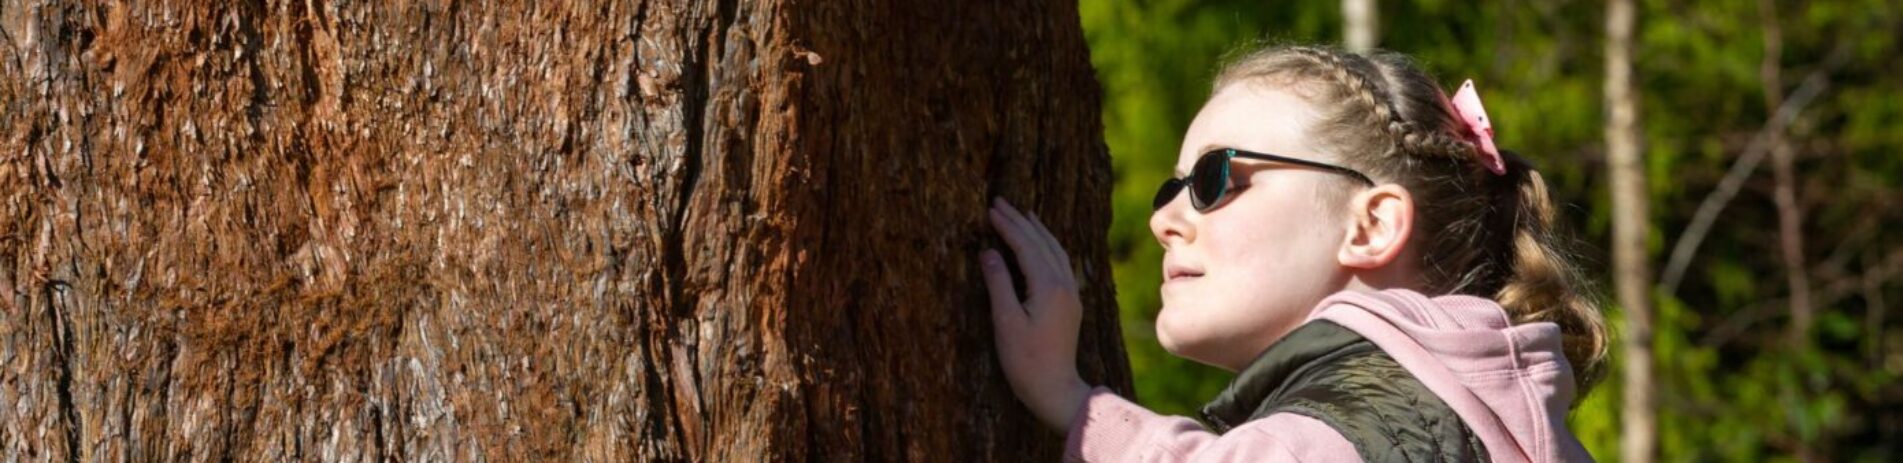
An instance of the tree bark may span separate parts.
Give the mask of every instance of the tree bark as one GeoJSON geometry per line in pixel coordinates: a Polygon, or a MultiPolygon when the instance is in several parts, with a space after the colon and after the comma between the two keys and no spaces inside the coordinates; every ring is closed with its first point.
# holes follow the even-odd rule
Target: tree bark
{"type": "Polygon", "coordinates": [[[1650,227],[1646,171],[1642,152],[1637,89],[1633,77],[1632,45],[1636,19],[1635,6],[1633,0],[1610,0],[1607,15],[1605,102],[1609,110],[1606,128],[1613,217],[1612,251],[1614,259],[1614,286],[1626,319],[1622,341],[1625,364],[1622,427],[1622,461],[1636,463],[1653,462],[1657,443],[1653,366],[1652,306],[1651,301],[1652,271],[1647,243],[1650,227]]]}
{"type": "Polygon", "coordinates": [[[998,244],[984,221],[988,198],[999,194],[1041,215],[1075,256],[1087,310],[1078,362],[1087,379],[1129,392],[1105,245],[1111,176],[1099,118],[1099,98],[1074,5],[1062,2],[789,2],[785,1],[437,2],[102,2],[6,0],[0,6],[0,399],[0,460],[497,460],[501,461],[1054,460],[1063,436],[1042,429],[1011,395],[996,365],[977,250],[998,244]]]}

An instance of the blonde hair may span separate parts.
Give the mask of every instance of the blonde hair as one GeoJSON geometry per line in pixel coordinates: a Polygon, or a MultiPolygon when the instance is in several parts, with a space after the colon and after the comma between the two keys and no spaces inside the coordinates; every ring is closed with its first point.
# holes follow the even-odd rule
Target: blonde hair
{"type": "Polygon", "coordinates": [[[1515,323],[1554,322],[1561,328],[1565,356],[1573,368],[1580,398],[1601,378],[1609,338],[1604,318],[1555,228],[1555,208],[1540,174],[1515,153],[1503,151],[1507,174],[1496,175],[1481,163],[1479,149],[1436,82],[1403,55],[1379,51],[1359,55],[1325,47],[1265,47],[1239,57],[1226,66],[1215,80],[1217,89],[1243,82],[1281,85],[1315,105],[1320,117],[1308,135],[1341,157],[1343,163],[1405,187],[1414,198],[1417,210],[1414,238],[1430,294],[1466,294],[1496,299],[1515,323]]]}

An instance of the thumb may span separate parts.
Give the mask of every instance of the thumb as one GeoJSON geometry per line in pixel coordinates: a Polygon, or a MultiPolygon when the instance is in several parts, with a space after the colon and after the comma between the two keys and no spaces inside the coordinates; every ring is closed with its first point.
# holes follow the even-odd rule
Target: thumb
{"type": "Polygon", "coordinates": [[[1028,317],[1016,295],[1015,287],[1003,257],[996,250],[986,249],[979,254],[985,282],[988,290],[993,319],[997,329],[1011,331],[1016,331],[1028,323],[1028,317]]]}

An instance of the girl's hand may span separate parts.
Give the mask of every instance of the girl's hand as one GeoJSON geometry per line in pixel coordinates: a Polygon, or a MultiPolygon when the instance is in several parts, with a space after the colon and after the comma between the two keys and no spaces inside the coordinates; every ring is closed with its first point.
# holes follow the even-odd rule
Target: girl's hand
{"type": "Polygon", "coordinates": [[[1025,301],[1018,301],[1011,275],[1003,258],[997,250],[985,249],[980,255],[986,285],[989,290],[996,345],[1005,374],[1016,396],[1046,424],[1060,430],[1068,429],[1074,413],[1089,393],[1090,387],[1081,378],[1076,369],[1076,346],[1082,311],[1075,276],[1071,270],[1070,258],[1059,242],[1035,216],[1026,217],[1002,199],[996,199],[989,213],[992,224],[1015,253],[1027,287],[1025,301]]]}

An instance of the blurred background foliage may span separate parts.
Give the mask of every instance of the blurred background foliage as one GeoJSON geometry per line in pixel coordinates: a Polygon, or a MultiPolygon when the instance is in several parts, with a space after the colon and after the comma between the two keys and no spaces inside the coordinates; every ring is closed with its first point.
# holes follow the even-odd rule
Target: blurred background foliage
{"type": "MultiPolygon", "coordinates": [[[[1769,14],[1756,1],[1690,2],[1641,0],[1635,53],[1652,207],[1650,249],[1659,270],[1699,209],[1771,120],[1764,75],[1768,24],[1781,30],[1780,91],[1789,98],[1810,75],[1820,79],[1821,91],[1799,110],[1785,135],[1796,153],[1794,185],[1803,214],[1801,237],[1816,317],[1812,330],[1793,336],[1771,164],[1757,165],[1714,223],[1676,288],[1656,290],[1656,351],[1660,455],[1662,461],[1790,459],[1802,454],[1830,461],[1895,461],[1903,458],[1903,322],[1886,312],[1885,301],[1899,301],[1898,270],[1903,270],[1902,195],[1903,152],[1903,11],[1888,0],[1771,3],[1769,14]]],[[[1159,347],[1153,332],[1162,251],[1147,230],[1150,196],[1172,168],[1184,130],[1210,92],[1210,80],[1226,57],[1263,44],[1339,44],[1343,33],[1340,1],[1268,2],[1257,0],[1081,0],[1081,16],[1105,98],[1103,118],[1117,180],[1111,241],[1125,334],[1141,403],[1164,413],[1191,415],[1228,382],[1229,373],[1173,357],[1159,347]]],[[[1615,327],[1622,318],[1609,295],[1609,201],[1605,182],[1603,3],[1561,0],[1485,2],[1379,2],[1379,47],[1412,55],[1449,89],[1472,77],[1486,101],[1502,146],[1533,159],[1552,185],[1615,327]]],[[[1577,405],[1570,422],[1596,458],[1618,458],[1621,385],[1616,343],[1610,376],[1577,405]]]]}

